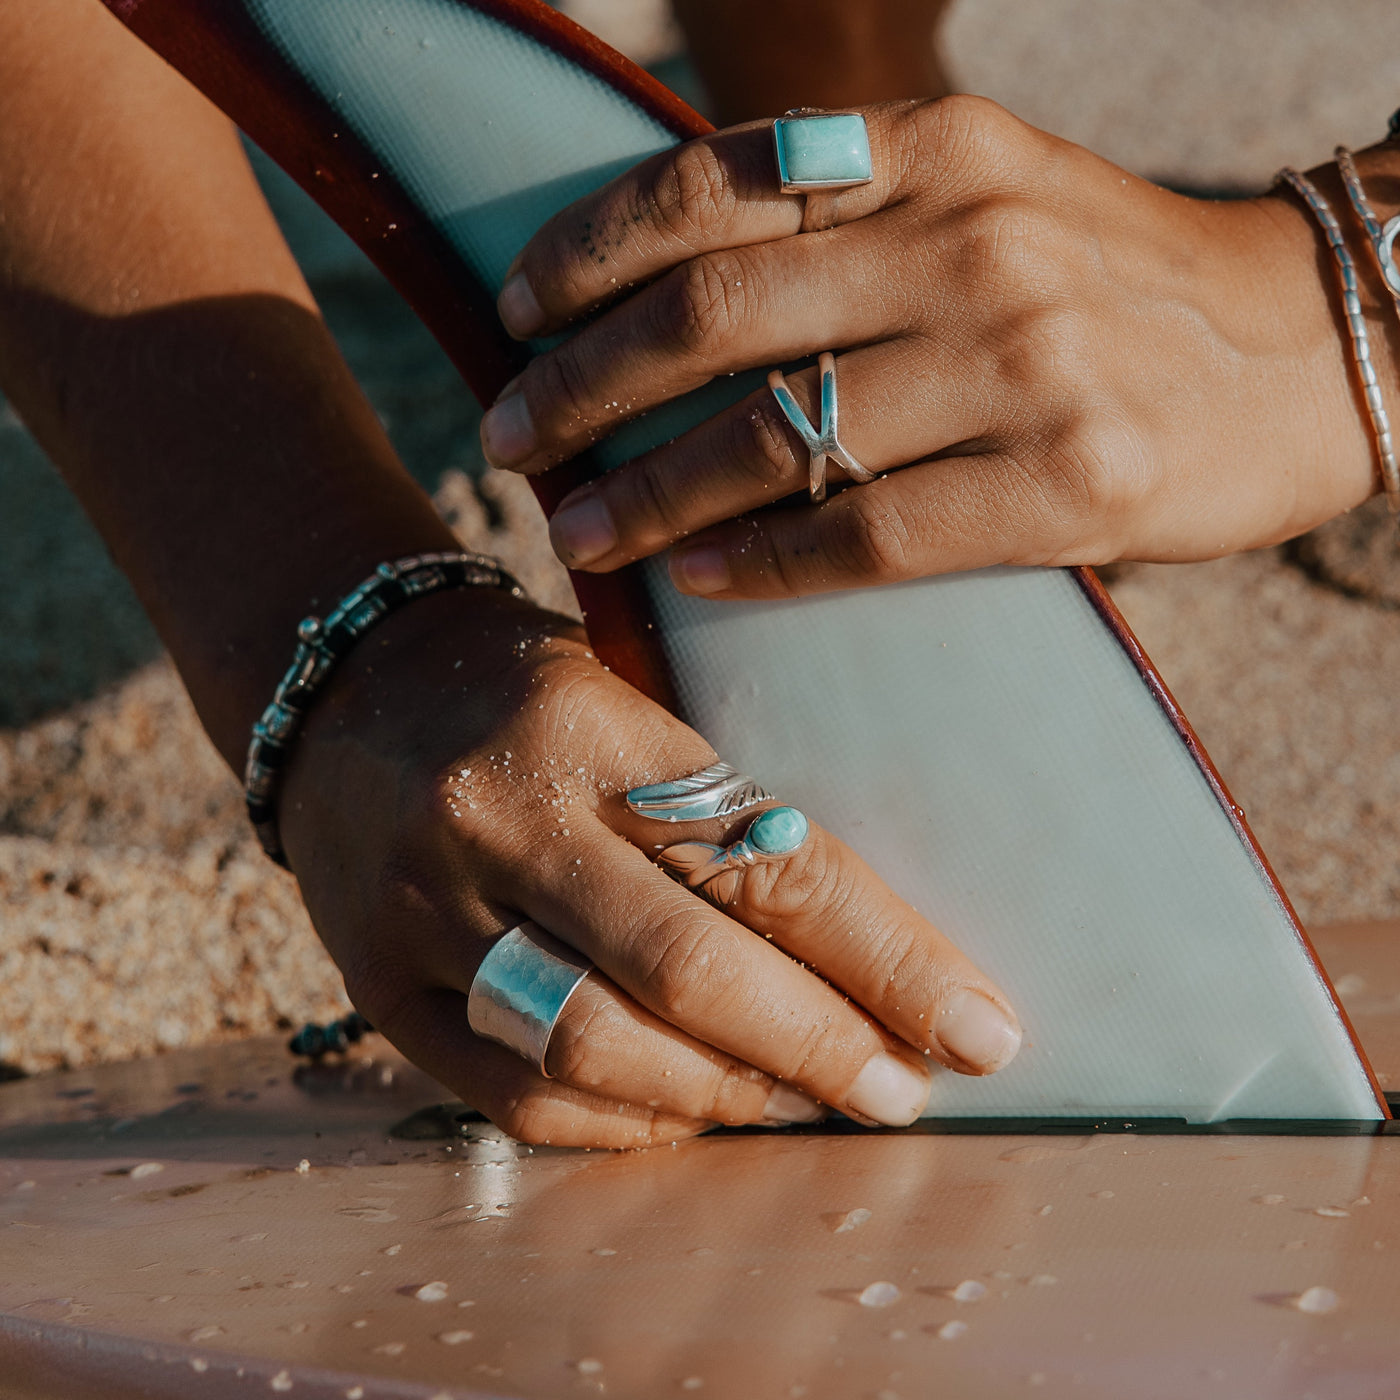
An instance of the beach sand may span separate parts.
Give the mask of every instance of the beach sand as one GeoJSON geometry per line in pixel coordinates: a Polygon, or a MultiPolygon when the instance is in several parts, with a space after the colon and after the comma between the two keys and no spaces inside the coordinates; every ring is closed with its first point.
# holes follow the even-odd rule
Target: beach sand
{"type": "MultiPolygon", "coordinates": [[[[0,404],[0,987],[0,1073],[90,1063],[258,1034],[345,1008],[339,976],[310,930],[292,878],[263,860],[243,820],[238,785],[205,741],[171,666],[96,537],[15,416],[0,404]]],[[[1208,746],[1307,923],[1400,917],[1400,752],[1393,698],[1400,690],[1400,589],[1391,522],[1373,505],[1299,545],[1194,566],[1123,566],[1111,572],[1113,593],[1208,746]]],[[[1144,0],[963,0],[946,25],[947,64],[959,82],[1146,175],[1185,187],[1233,192],[1265,187],[1276,165],[1325,159],[1335,140],[1374,141],[1400,94],[1400,13],[1386,3],[1147,4],[1144,0]]],[[[354,250],[275,172],[266,173],[270,195],[343,348],[407,461],[469,546],[502,556],[542,600],[567,608],[571,600],[524,482],[485,471],[476,443],[477,409],[428,336],[354,250]]],[[[685,80],[651,0],[588,0],[589,17],[646,43],[645,58],[685,80]]]]}

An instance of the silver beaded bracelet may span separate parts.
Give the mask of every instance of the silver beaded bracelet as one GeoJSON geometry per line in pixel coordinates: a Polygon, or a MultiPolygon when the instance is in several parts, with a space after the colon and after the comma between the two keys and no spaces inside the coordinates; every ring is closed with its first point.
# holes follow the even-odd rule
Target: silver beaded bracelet
{"type": "Polygon", "coordinates": [[[1392,511],[1400,505],[1400,466],[1396,459],[1388,415],[1381,397],[1378,380],[1372,363],[1369,339],[1360,298],[1360,290],[1355,263],[1330,204],[1308,178],[1291,167],[1286,167],[1278,173],[1277,181],[1286,183],[1302,198],[1321,225],[1336,261],[1346,319],[1352,342],[1353,354],[1375,438],[1383,483],[1392,511]]]}
{"type": "Polygon", "coordinates": [[[279,683],[271,702],[253,727],[245,769],[245,797],[248,814],[265,854],[283,867],[289,865],[280,840],[276,803],[282,770],[312,701],[336,666],[357,640],[385,617],[412,600],[449,588],[481,586],[499,589],[523,600],[525,591],[495,560],[475,554],[435,552],[408,556],[378,565],[374,573],[341,599],[325,619],[309,615],[297,627],[298,643],[292,664],[279,683]]]}
{"type": "Polygon", "coordinates": [[[1400,313],[1400,270],[1395,261],[1393,244],[1400,233],[1400,215],[1393,217],[1382,226],[1376,216],[1364,189],[1351,152],[1345,146],[1338,146],[1333,153],[1354,211],[1365,230],[1386,286],[1400,313]]]}

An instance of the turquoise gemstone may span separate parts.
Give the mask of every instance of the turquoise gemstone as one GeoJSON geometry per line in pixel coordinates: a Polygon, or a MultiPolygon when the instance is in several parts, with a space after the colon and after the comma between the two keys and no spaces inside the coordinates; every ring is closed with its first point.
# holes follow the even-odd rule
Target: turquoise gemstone
{"type": "Polygon", "coordinates": [[[747,842],[763,854],[784,855],[796,850],[806,838],[809,827],[808,821],[800,811],[791,807],[777,807],[760,814],[750,826],[746,834],[747,842]]]}
{"type": "Polygon", "coordinates": [[[784,188],[796,187],[800,189],[837,188],[867,183],[872,180],[872,163],[865,119],[860,114],[837,114],[781,118],[775,122],[774,133],[780,180],[784,188]]]}

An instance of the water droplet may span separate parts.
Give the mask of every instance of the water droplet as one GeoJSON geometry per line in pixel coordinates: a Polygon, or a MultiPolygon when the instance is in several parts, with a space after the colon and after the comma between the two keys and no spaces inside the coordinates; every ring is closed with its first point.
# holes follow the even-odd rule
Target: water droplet
{"type": "Polygon", "coordinates": [[[1314,1209],[1313,1214],[1320,1217],[1329,1218],[1349,1218],[1350,1213],[1348,1210],[1337,1207],[1321,1206],[1314,1209]]]}
{"type": "Polygon", "coordinates": [[[431,1303],[443,1301],[448,1295],[448,1284],[443,1281],[432,1281],[423,1285],[414,1291],[413,1296],[420,1301],[431,1303]]]}
{"type": "Polygon", "coordinates": [[[703,1378],[698,1376],[690,1376],[683,1379],[680,1383],[680,1389],[688,1391],[695,1391],[703,1388],[704,1382],[703,1378]]]}
{"type": "Polygon", "coordinates": [[[305,1175],[310,1172],[311,1165],[308,1159],[302,1158],[296,1165],[295,1170],[298,1174],[305,1175]]]}
{"type": "Polygon", "coordinates": [[[599,1247],[589,1251],[594,1255],[600,1257],[611,1257],[616,1255],[617,1251],[611,1248],[599,1247]]]}
{"type": "Polygon", "coordinates": [[[1091,1198],[1097,1200],[1102,1200],[1113,1199],[1115,1196],[1115,1191],[1108,1189],[1091,1192],[1091,1198]]]}
{"type": "Polygon", "coordinates": [[[208,1362],[204,1358],[198,1357],[194,1357],[189,1360],[189,1367],[197,1373],[202,1373],[208,1370],[208,1362]]]}
{"type": "Polygon", "coordinates": [[[363,1386],[356,1385],[347,1390],[345,1393],[346,1400],[363,1400],[364,1394],[363,1386]]]}
{"type": "Polygon", "coordinates": [[[161,1172],[164,1168],[162,1163],[156,1162],[145,1162],[132,1167],[129,1175],[132,1180],[138,1180],[161,1172]]]}
{"type": "Polygon", "coordinates": [[[951,1290],[949,1296],[954,1300],[960,1303],[970,1303],[980,1301],[987,1293],[986,1285],[976,1279],[969,1279],[961,1282],[951,1290]]]}
{"type": "Polygon", "coordinates": [[[205,1325],[191,1330],[186,1335],[186,1339],[191,1342],[197,1342],[210,1339],[223,1334],[224,1329],[217,1325],[205,1325]]]}
{"type": "Polygon", "coordinates": [[[402,1244],[396,1244],[383,1248],[380,1252],[388,1256],[394,1256],[398,1254],[402,1248],[402,1244]]]}
{"type": "MultiPolygon", "coordinates": [[[[350,1218],[373,1223],[389,1223],[399,1219],[396,1214],[382,1208],[362,1206],[341,1208],[337,1213],[350,1218]]],[[[383,1252],[387,1253],[397,1252],[392,1248],[383,1252]]]]}
{"type": "Polygon", "coordinates": [[[437,1340],[449,1346],[458,1345],[473,1340],[474,1334],[471,1330],[457,1329],[444,1332],[437,1335],[437,1340]]]}
{"type": "Polygon", "coordinates": [[[1293,1299],[1293,1306],[1299,1311],[1304,1313],[1318,1315],[1331,1313],[1339,1307],[1341,1300],[1333,1290],[1320,1286],[1311,1286],[1300,1293],[1293,1299]]]}
{"type": "Polygon", "coordinates": [[[954,1319],[943,1324],[937,1328],[935,1335],[942,1340],[955,1340],[965,1335],[968,1330],[968,1325],[964,1320],[954,1319]]]}
{"type": "Polygon", "coordinates": [[[1049,1215],[1053,1212],[1053,1205],[1047,1204],[1040,1208],[1038,1213],[1041,1217],[1045,1217],[1049,1215]]]}
{"type": "Polygon", "coordinates": [[[287,1370],[284,1369],[275,1375],[269,1383],[271,1389],[280,1392],[286,1392],[292,1390],[293,1382],[287,1370]]]}
{"type": "Polygon", "coordinates": [[[893,1282],[877,1281],[866,1286],[860,1293],[857,1300],[862,1306],[875,1308],[889,1306],[901,1298],[901,1291],[893,1282]]]}
{"type": "Polygon", "coordinates": [[[401,1355],[406,1348],[406,1343],[396,1341],[382,1344],[377,1346],[372,1349],[374,1353],[383,1354],[395,1357],[401,1355]]]}
{"type": "Polygon", "coordinates": [[[843,1213],[833,1213],[823,1217],[830,1225],[833,1233],[845,1233],[856,1229],[869,1221],[872,1217],[872,1210],[865,1208],[856,1208],[843,1213]]]}
{"type": "Polygon", "coordinates": [[[351,1322],[350,1326],[354,1329],[362,1329],[368,1326],[368,1319],[356,1319],[351,1322]]]}
{"type": "Polygon", "coordinates": [[[1027,1378],[1027,1383],[1031,1386],[1041,1386],[1045,1384],[1047,1379],[1046,1374],[1042,1372],[1033,1372],[1027,1378]]]}
{"type": "Polygon", "coordinates": [[[585,1375],[592,1375],[597,1374],[603,1370],[603,1362],[595,1358],[585,1357],[575,1362],[575,1367],[578,1372],[585,1375]]]}
{"type": "Polygon", "coordinates": [[[1285,1195],[1274,1193],[1268,1193],[1253,1198],[1255,1203],[1266,1206],[1276,1206],[1284,1203],[1286,1199],[1285,1195]]]}
{"type": "Polygon", "coordinates": [[[893,1329],[887,1334],[890,1341],[902,1341],[907,1339],[907,1332],[902,1329],[893,1329]]]}
{"type": "Polygon", "coordinates": [[[1047,1273],[1031,1275],[1026,1281],[1028,1286],[1034,1286],[1036,1287],[1057,1285],[1059,1281],[1055,1275],[1047,1273]]]}

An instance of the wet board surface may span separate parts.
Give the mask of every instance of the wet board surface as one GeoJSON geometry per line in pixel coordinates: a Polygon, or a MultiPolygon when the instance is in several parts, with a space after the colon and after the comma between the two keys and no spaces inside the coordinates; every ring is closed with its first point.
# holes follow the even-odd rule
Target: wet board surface
{"type": "MultiPolygon", "coordinates": [[[[261,1041],[0,1086],[0,1377],[6,1398],[318,1396],[723,1397],[1112,1397],[1357,1400],[1400,1392],[1400,1139],[1393,1136],[1318,1137],[1077,1135],[718,1136],[637,1154],[519,1148],[479,1122],[444,1137],[443,1091],[372,1038],[366,1056],[301,1069],[276,1045],[261,1041]]],[[[1318,939],[1382,1074],[1400,1078],[1400,926],[1339,929],[1318,939]]]]}

